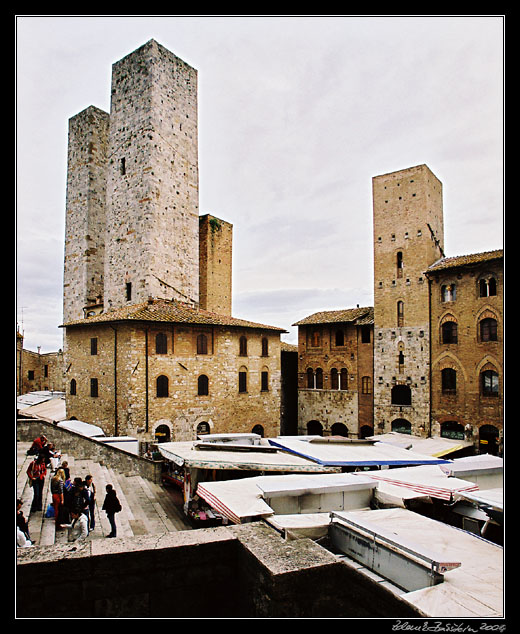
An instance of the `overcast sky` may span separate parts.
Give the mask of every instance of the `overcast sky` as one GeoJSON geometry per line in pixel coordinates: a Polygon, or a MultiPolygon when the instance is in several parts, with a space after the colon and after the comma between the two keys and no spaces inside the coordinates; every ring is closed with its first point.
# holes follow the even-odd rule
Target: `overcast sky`
{"type": "Polygon", "coordinates": [[[198,70],[200,214],[210,213],[234,224],[233,316],[287,328],[284,340],[296,344],[296,329],[290,325],[315,311],[373,305],[373,273],[371,177],[425,163],[444,184],[445,255],[452,256],[503,248],[503,18],[499,16],[36,16],[16,17],[17,210],[17,322],[24,332],[24,348],[49,352],[62,348],[62,296],[68,119],[92,104],[109,112],[112,64],[153,38],[198,70]]]}

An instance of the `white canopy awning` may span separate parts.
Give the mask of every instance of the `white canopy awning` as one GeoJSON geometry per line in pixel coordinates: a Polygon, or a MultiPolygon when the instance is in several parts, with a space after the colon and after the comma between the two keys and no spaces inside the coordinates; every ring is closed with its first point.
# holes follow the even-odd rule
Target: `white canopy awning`
{"type": "Polygon", "coordinates": [[[388,483],[397,487],[401,487],[423,495],[440,499],[451,501],[456,493],[465,492],[477,491],[479,487],[475,484],[464,480],[447,476],[438,466],[433,465],[424,465],[415,467],[363,472],[364,476],[388,483]]]}
{"type": "Polygon", "coordinates": [[[369,439],[409,449],[414,452],[434,457],[443,457],[454,452],[474,446],[473,443],[465,440],[458,440],[440,437],[433,437],[425,438],[417,436],[395,432],[390,432],[383,434],[370,437],[369,439]]]}

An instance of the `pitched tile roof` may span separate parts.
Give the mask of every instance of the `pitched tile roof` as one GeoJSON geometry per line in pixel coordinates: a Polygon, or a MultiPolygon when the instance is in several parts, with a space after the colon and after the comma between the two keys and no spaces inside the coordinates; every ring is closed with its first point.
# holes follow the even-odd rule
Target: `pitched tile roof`
{"type": "Polygon", "coordinates": [[[293,326],[336,323],[350,322],[354,322],[359,325],[373,324],[374,314],[373,307],[368,307],[360,308],[356,308],[317,312],[295,323],[293,326]]]}
{"type": "Polygon", "coordinates": [[[82,319],[71,321],[62,325],[64,327],[102,323],[129,321],[162,322],[180,324],[209,325],[242,327],[283,332],[288,332],[282,328],[262,324],[206,311],[175,300],[157,299],[151,299],[145,302],[126,306],[82,319]]]}
{"type": "Polygon", "coordinates": [[[425,272],[428,273],[446,269],[458,267],[490,261],[503,258],[503,249],[496,250],[461,256],[446,257],[439,260],[430,266],[425,272]]]}

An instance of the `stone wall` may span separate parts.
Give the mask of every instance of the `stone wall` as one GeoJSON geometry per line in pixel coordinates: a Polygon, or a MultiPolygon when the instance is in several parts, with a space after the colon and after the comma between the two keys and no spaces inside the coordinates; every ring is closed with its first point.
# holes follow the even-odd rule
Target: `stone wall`
{"type": "Polygon", "coordinates": [[[95,540],[84,543],[17,550],[17,617],[24,618],[287,618],[407,617],[420,616],[412,607],[379,584],[337,560],[333,555],[307,538],[288,543],[264,523],[258,523],[112,540],[95,540]]]}
{"type": "Polygon", "coordinates": [[[65,454],[82,459],[88,459],[115,470],[123,475],[138,475],[153,482],[160,483],[161,477],[162,461],[152,461],[141,457],[113,446],[109,446],[53,424],[38,420],[19,418],[17,422],[17,440],[23,442],[31,442],[37,437],[43,434],[48,438],[49,442],[53,442],[58,450],[65,454]]]}

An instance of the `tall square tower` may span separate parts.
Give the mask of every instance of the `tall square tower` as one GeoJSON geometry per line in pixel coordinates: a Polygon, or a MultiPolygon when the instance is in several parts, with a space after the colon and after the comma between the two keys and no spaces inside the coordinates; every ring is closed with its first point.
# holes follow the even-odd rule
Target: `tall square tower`
{"type": "Polygon", "coordinates": [[[196,304],[199,298],[199,237],[197,97],[197,71],[156,42],[152,40],[113,65],[109,143],[107,166],[104,311],[145,300],[149,297],[175,299],[196,304]]]}
{"type": "Polygon", "coordinates": [[[376,431],[398,431],[419,434],[426,433],[429,427],[430,411],[430,382],[429,378],[430,358],[430,316],[429,287],[425,272],[428,267],[443,256],[443,221],[442,184],[425,164],[373,178],[374,282],[374,423],[376,431]]]}

